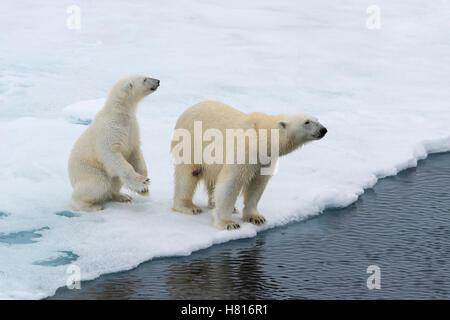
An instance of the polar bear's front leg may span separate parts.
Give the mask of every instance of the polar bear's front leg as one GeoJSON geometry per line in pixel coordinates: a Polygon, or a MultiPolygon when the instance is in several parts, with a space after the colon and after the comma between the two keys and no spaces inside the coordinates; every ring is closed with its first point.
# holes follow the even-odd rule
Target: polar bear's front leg
{"type": "Polygon", "coordinates": [[[225,165],[219,175],[217,183],[215,187],[214,195],[215,201],[215,208],[212,213],[212,221],[214,226],[219,229],[224,229],[231,230],[240,228],[240,225],[232,220],[231,216],[238,196],[243,185],[242,180],[241,166],[235,165],[225,165]]]}
{"type": "Polygon", "coordinates": [[[208,209],[213,209],[215,208],[214,193],[215,185],[215,181],[207,181],[209,182],[205,182],[207,190],[208,196],[208,209]]]}
{"type": "Polygon", "coordinates": [[[148,190],[148,186],[150,183],[150,179],[136,172],[133,167],[130,163],[126,161],[121,152],[115,151],[117,152],[112,151],[103,153],[102,157],[102,161],[105,168],[109,175],[113,177],[116,176],[131,190],[137,192],[144,192],[148,190]]]}
{"type": "MultiPolygon", "coordinates": [[[[215,182],[208,182],[206,183],[208,195],[208,209],[213,209],[215,208],[214,193],[215,186],[215,182]]],[[[232,213],[234,214],[238,214],[239,212],[239,210],[235,207],[234,206],[232,213]]]]}
{"type": "Polygon", "coordinates": [[[271,177],[270,175],[261,175],[258,173],[250,182],[244,189],[244,198],[243,221],[252,223],[258,225],[264,224],[266,221],[265,217],[260,214],[257,209],[257,205],[271,177]]]}
{"type": "Polygon", "coordinates": [[[110,199],[111,195],[111,180],[104,170],[76,161],[72,161],[69,167],[73,178],[72,208],[76,210],[91,211],[95,211],[103,209],[101,203],[110,199]]]}
{"type": "MultiPolygon", "coordinates": [[[[139,147],[135,150],[134,150],[129,159],[130,164],[132,165],[136,172],[146,177],[147,177],[148,173],[147,172],[147,168],[142,152],[139,147]]],[[[141,195],[148,195],[148,188],[141,192],[137,192],[141,195]]]]}

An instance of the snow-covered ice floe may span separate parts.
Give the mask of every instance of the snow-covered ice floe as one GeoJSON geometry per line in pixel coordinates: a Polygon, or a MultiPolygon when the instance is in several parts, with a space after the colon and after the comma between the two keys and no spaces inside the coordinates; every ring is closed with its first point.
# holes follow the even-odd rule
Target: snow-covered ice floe
{"type": "MultiPolygon", "coordinates": [[[[38,299],[54,294],[57,288],[66,285],[68,265],[75,264],[80,268],[82,280],[93,279],[103,274],[130,269],[145,261],[159,257],[188,255],[194,251],[234,239],[252,237],[261,231],[319,214],[326,208],[348,206],[379,179],[415,165],[430,152],[450,151],[450,36],[448,2],[398,1],[380,1],[382,29],[372,31],[366,27],[366,7],[358,0],[344,2],[320,1],[309,2],[287,1],[275,5],[269,0],[253,2],[232,1],[190,2],[168,1],[158,6],[149,6],[146,1],[132,0],[123,5],[81,1],[84,25],[75,33],[53,23],[62,20],[41,18],[66,12],[64,7],[49,1],[34,21],[25,5],[13,2],[0,4],[24,16],[19,21],[16,15],[5,16],[5,23],[17,32],[0,30],[1,42],[11,50],[0,51],[0,106],[3,116],[0,123],[0,298],[38,299]],[[173,167],[169,152],[169,143],[176,118],[187,106],[207,98],[221,100],[245,112],[261,111],[270,113],[303,112],[316,115],[329,131],[328,136],[280,159],[279,171],[270,182],[258,207],[268,223],[261,228],[244,222],[237,231],[219,231],[211,226],[209,210],[198,216],[187,216],[170,211],[173,189],[173,167]],[[89,97],[104,97],[115,80],[128,73],[142,73],[162,79],[157,92],[143,101],[138,111],[144,154],[152,181],[149,198],[137,197],[130,203],[109,203],[103,211],[91,213],[73,212],[69,209],[72,192],[67,173],[67,162],[72,145],[103,103],[102,99],[84,101],[89,97]]],[[[206,208],[207,200],[204,192],[197,192],[195,202],[206,208]]]]}
{"type": "Polygon", "coordinates": [[[67,121],[76,124],[89,125],[95,115],[103,106],[105,102],[106,98],[97,99],[88,101],[83,101],[79,102],[69,105],[63,109],[63,114],[67,121]]]}
{"type": "MultiPolygon", "coordinates": [[[[188,216],[171,212],[173,170],[169,152],[169,143],[174,119],[166,122],[148,119],[141,119],[143,148],[152,181],[150,198],[136,197],[135,201],[125,204],[109,203],[103,211],[91,213],[71,212],[69,208],[71,189],[67,176],[66,164],[72,144],[86,127],[66,122],[62,119],[50,120],[24,118],[4,123],[0,127],[0,134],[13,147],[3,153],[0,160],[1,168],[0,197],[1,208],[9,213],[0,218],[0,289],[0,298],[41,298],[52,294],[57,288],[66,284],[68,263],[73,263],[80,267],[82,279],[92,279],[106,273],[130,269],[145,261],[158,257],[182,255],[229,240],[255,236],[258,231],[300,220],[319,213],[329,207],[343,207],[355,201],[365,188],[373,186],[379,177],[395,174],[400,170],[414,165],[428,153],[450,150],[450,138],[447,127],[450,116],[430,114],[430,125],[425,134],[399,116],[397,123],[379,126],[387,116],[354,113],[343,121],[341,113],[319,113],[320,120],[328,126],[330,134],[324,140],[306,146],[296,152],[281,159],[278,173],[272,179],[260,202],[260,210],[267,218],[267,225],[259,227],[243,222],[239,231],[218,231],[211,226],[209,210],[198,216],[188,216]]],[[[208,199],[199,191],[196,202],[205,208],[208,199]]]]}

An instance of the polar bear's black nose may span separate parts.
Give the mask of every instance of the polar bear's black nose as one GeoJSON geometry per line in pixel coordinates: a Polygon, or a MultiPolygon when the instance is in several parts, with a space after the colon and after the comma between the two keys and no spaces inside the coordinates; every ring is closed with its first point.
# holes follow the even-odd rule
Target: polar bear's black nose
{"type": "Polygon", "coordinates": [[[160,81],[160,80],[152,78],[145,78],[144,81],[145,82],[149,83],[152,87],[149,89],[154,90],[155,90],[159,87],[160,81]]]}
{"type": "Polygon", "coordinates": [[[325,134],[326,134],[328,130],[324,127],[320,129],[320,133],[321,137],[325,136],[325,134]]]}

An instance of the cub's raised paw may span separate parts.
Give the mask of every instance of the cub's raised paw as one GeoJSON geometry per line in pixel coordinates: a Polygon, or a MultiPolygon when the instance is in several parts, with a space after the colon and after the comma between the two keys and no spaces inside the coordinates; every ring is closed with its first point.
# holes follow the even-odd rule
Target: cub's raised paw
{"type": "Polygon", "coordinates": [[[173,210],[182,213],[192,215],[196,215],[202,213],[203,210],[200,207],[193,205],[189,206],[180,206],[173,208],[173,210]]]}
{"type": "Polygon", "coordinates": [[[131,179],[130,178],[127,182],[127,186],[133,191],[139,193],[148,191],[148,187],[150,184],[150,179],[144,176],[141,175],[137,175],[131,179]]]}
{"type": "Polygon", "coordinates": [[[261,225],[265,223],[266,221],[265,217],[261,215],[253,215],[245,218],[243,218],[243,221],[252,223],[253,224],[257,225],[261,225]]]}

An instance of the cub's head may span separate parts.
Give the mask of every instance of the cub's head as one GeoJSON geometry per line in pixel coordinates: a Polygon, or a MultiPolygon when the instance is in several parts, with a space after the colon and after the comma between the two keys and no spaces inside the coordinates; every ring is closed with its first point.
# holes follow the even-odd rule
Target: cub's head
{"type": "Polygon", "coordinates": [[[303,144],[314,140],[318,140],[324,137],[328,130],[320,123],[316,117],[311,116],[304,114],[293,114],[291,115],[282,115],[280,120],[278,124],[280,131],[280,139],[285,139],[287,145],[290,150],[286,150],[286,153],[292,151],[303,144]]]}
{"type": "Polygon", "coordinates": [[[139,75],[130,75],[119,80],[114,86],[111,92],[111,95],[116,95],[120,99],[128,100],[131,102],[137,102],[146,96],[156,91],[159,86],[160,82],[159,80],[139,75]]]}

